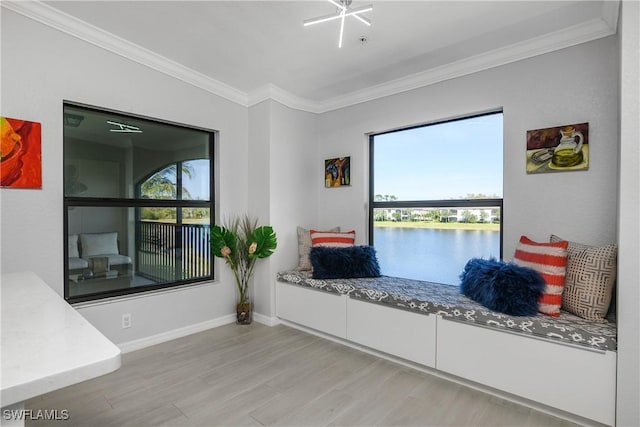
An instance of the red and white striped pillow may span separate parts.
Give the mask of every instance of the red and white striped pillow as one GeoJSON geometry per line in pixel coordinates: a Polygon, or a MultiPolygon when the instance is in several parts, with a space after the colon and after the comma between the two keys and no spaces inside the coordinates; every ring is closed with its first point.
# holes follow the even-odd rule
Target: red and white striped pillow
{"type": "Polygon", "coordinates": [[[355,242],[355,230],[347,232],[338,232],[309,230],[313,247],[317,246],[334,247],[345,247],[354,246],[355,242]]]}
{"type": "Polygon", "coordinates": [[[536,270],[544,279],[546,284],[543,294],[539,300],[539,304],[538,309],[541,313],[555,317],[559,316],[562,303],[562,295],[565,283],[565,279],[567,262],[567,254],[568,242],[564,241],[549,243],[539,243],[531,240],[525,236],[521,236],[520,240],[515,252],[514,261],[518,265],[536,270]]]}

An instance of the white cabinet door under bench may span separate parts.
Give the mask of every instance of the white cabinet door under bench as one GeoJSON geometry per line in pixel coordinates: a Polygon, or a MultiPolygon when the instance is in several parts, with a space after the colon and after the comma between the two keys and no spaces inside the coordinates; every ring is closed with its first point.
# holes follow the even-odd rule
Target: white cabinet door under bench
{"type": "Polygon", "coordinates": [[[318,291],[311,288],[276,281],[276,311],[279,318],[304,326],[341,338],[346,338],[346,296],[328,293],[323,291],[318,291]]]}
{"type": "Polygon", "coordinates": [[[435,315],[417,313],[350,298],[347,301],[347,339],[353,342],[411,361],[430,367],[435,367],[436,319],[435,315]]]}
{"type": "Polygon", "coordinates": [[[453,321],[438,317],[437,352],[437,369],[494,388],[608,425],[615,424],[616,352],[585,349],[505,332],[492,330],[479,326],[453,321]]]}

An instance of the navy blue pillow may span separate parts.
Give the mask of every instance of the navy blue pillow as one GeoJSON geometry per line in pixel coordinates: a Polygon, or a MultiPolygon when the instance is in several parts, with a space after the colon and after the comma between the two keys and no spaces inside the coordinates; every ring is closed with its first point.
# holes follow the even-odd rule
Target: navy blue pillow
{"type": "Polygon", "coordinates": [[[380,270],[376,256],[375,249],[371,246],[352,246],[348,247],[312,247],[310,253],[309,257],[313,270],[312,276],[316,279],[354,278],[375,277],[380,277],[380,270]]]}
{"type": "Polygon", "coordinates": [[[545,285],[545,281],[537,271],[511,263],[507,263],[491,259],[487,260],[475,258],[469,260],[460,276],[461,282],[460,289],[464,295],[492,310],[516,316],[528,316],[538,314],[538,300],[542,295],[545,285]]]}

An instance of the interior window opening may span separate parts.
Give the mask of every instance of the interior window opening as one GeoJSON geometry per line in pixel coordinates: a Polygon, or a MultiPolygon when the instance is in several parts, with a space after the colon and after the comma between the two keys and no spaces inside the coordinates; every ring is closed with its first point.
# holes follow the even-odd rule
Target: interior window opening
{"type": "Polygon", "coordinates": [[[208,234],[213,218],[213,146],[216,132],[70,103],[64,103],[64,169],[65,191],[64,199],[65,241],[65,298],[73,303],[194,283],[213,278],[213,264],[208,242],[208,234]]]}

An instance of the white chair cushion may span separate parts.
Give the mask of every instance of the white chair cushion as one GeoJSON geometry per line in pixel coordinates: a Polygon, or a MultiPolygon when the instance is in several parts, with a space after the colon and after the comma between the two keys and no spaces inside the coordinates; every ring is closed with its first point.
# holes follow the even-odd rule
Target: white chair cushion
{"type": "Polygon", "coordinates": [[[68,257],[71,258],[78,258],[80,257],[78,249],[78,235],[76,234],[72,234],[68,236],[68,257]]]}
{"type": "Polygon", "coordinates": [[[86,260],[76,257],[71,257],[68,259],[69,269],[69,270],[73,270],[82,269],[88,268],[88,263],[86,260]]]}
{"type": "Polygon", "coordinates": [[[81,234],[80,238],[82,253],[82,257],[85,258],[101,255],[119,254],[117,239],[118,235],[117,232],[110,232],[106,233],[81,234]]]}
{"type": "Polygon", "coordinates": [[[92,258],[96,258],[105,257],[109,259],[109,265],[113,266],[114,265],[124,265],[133,263],[129,256],[117,254],[101,254],[96,256],[88,257],[84,257],[88,260],[92,258]]]}

